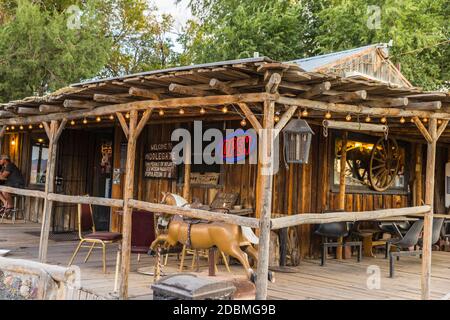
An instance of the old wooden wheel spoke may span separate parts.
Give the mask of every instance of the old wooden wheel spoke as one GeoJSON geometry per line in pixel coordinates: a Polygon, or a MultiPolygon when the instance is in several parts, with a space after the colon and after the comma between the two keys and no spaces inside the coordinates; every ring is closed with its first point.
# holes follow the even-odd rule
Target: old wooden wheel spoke
{"type": "Polygon", "coordinates": [[[376,142],[373,148],[371,155],[369,167],[369,182],[373,189],[377,191],[384,191],[391,187],[394,182],[400,166],[400,158],[398,155],[398,145],[395,139],[391,138],[386,139],[383,137],[376,142]]]}

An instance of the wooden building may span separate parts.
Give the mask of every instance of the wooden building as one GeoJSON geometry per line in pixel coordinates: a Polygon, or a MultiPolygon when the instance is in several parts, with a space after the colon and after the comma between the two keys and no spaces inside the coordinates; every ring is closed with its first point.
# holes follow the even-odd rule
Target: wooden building
{"type": "MultiPolygon", "coordinates": [[[[218,191],[238,193],[241,206],[253,209],[253,217],[241,218],[237,223],[260,228],[260,254],[263,258],[257,272],[267,272],[267,257],[270,229],[292,226],[298,229],[297,245],[302,259],[315,258],[318,254],[318,243],[313,233],[312,221],[320,222],[329,214],[299,216],[306,213],[321,213],[342,210],[349,212],[365,211],[370,217],[404,215],[406,211],[379,211],[394,208],[408,208],[409,212],[427,211],[425,233],[429,237],[432,213],[425,204],[433,207],[435,213],[447,213],[445,202],[445,165],[449,161],[448,146],[450,134],[446,129],[450,116],[450,97],[448,93],[423,91],[412,86],[389,60],[385,46],[374,45],[348,51],[285,63],[273,61],[264,57],[153,71],[140,74],[76,84],[44,97],[31,97],[1,105],[0,118],[3,153],[8,153],[26,176],[27,190],[2,189],[26,196],[25,219],[42,223],[40,259],[45,262],[48,233],[76,230],[76,203],[87,201],[80,196],[89,194],[91,203],[101,205],[95,207],[97,224],[106,230],[120,231],[124,233],[121,293],[126,298],[129,254],[130,211],[132,207],[165,211],[164,206],[158,206],[163,191],[182,194],[191,201],[196,198],[203,203],[210,203],[218,191]],[[273,176],[261,175],[262,162],[257,163],[177,166],[169,172],[160,168],[149,170],[149,156],[154,151],[169,152],[172,131],[180,127],[193,131],[194,121],[202,121],[203,130],[215,128],[220,130],[246,128],[282,130],[289,121],[298,118],[305,119],[314,131],[308,165],[285,162],[283,134],[279,134],[279,171],[273,176]],[[382,144],[385,135],[397,144],[396,169],[391,181],[377,184],[370,159],[373,149],[382,144]],[[324,125],[324,120],[337,121],[337,127],[324,125]],[[386,133],[377,130],[383,126],[389,128],[386,133]],[[347,147],[343,155],[343,140],[347,147]],[[117,210],[124,211],[123,217],[117,210]]],[[[424,298],[426,293],[429,252],[424,252],[424,298]]],[[[258,298],[265,298],[266,280],[258,280],[258,298]]],[[[350,219],[343,212],[341,220],[350,219]]],[[[223,214],[214,219],[224,220],[223,214]]]]}

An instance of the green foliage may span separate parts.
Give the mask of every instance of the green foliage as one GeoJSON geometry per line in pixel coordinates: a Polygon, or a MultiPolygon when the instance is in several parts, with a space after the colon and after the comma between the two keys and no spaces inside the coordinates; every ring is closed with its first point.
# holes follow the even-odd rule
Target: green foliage
{"type": "Polygon", "coordinates": [[[305,24],[302,15],[301,1],[284,0],[192,0],[190,6],[194,15],[198,18],[198,22],[190,21],[180,40],[186,51],[182,58],[184,62],[207,62],[240,58],[251,57],[255,51],[275,59],[291,59],[298,58],[304,47],[302,36],[305,32],[304,28],[305,24]]]}
{"type": "Polygon", "coordinates": [[[190,0],[190,6],[196,19],[188,24],[180,38],[185,50],[182,56],[183,63],[198,63],[237,58],[250,57],[257,51],[276,60],[287,61],[298,58],[348,49],[376,43],[393,41],[391,52],[394,63],[401,63],[401,71],[415,85],[430,89],[440,88],[448,79],[449,43],[436,45],[450,38],[448,20],[450,6],[448,0],[280,0],[190,0]],[[368,23],[374,15],[369,6],[378,6],[381,10],[380,28],[369,28],[368,23]]]}
{"type": "Polygon", "coordinates": [[[81,19],[81,29],[68,28],[68,16],[63,12],[44,10],[39,6],[26,0],[19,0],[13,18],[3,24],[0,28],[0,95],[2,102],[31,95],[42,95],[49,91],[57,89],[77,81],[95,76],[105,65],[110,44],[108,39],[103,36],[102,31],[95,19],[95,3],[89,4],[83,7],[84,13],[81,19]]]}

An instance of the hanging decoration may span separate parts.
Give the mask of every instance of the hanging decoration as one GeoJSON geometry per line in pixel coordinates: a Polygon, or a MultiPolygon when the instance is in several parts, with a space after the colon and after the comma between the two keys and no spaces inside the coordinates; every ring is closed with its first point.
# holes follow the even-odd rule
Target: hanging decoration
{"type": "Polygon", "coordinates": [[[313,131],[305,120],[300,119],[296,119],[290,121],[283,130],[284,151],[284,155],[286,163],[294,163],[307,164],[309,159],[309,152],[311,144],[312,139],[313,131]]]}
{"type": "Polygon", "coordinates": [[[386,138],[388,134],[388,125],[374,124],[366,123],[352,122],[338,121],[328,120],[324,120],[322,124],[324,129],[324,136],[327,137],[328,135],[328,129],[337,129],[355,131],[364,131],[384,133],[386,138]]]}

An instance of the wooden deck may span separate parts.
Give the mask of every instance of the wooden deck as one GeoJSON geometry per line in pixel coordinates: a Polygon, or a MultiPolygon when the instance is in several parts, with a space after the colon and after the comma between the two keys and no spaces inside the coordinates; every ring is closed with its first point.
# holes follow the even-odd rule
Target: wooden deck
{"type": "MultiPolygon", "coordinates": [[[[396,277],[392,279],[388,278],[388,261],[381,258],[364,258],[360,264],[353,259],[339,261],[330,259],[325,267],[320,267],[319,261],[313,260],[302,261],[301,265],[295,269],[295,273],[276,273],[276,282],[269,285],[269,298],[274,299],[374,299],[378,300],[389,299],[420,299],[420,276],[421,264],[418,258],[402,258],[396,265],[396,277]],[[369,277],[368,266],[376,266],[380,268],[381,281],[379,289],[368,289],[367,282],[369,277]]],[[[115,257],[115,249],[111,246],[108,251],[107,275],[101,272],[101,256],[100,251],[94,251],[89,262],[84,265],[83,260],[88,249],[81,252],[74,263],[81,267],[82,277],[82,287],[104,297],[110,297],[113,290],[115,257]]],[[[39,238],[26,232],[41,230],[39,224],[18,224],[13,225],[9,224],[0,224],[0,249],[8,249],[12,250],[10,257],[24,259],[37,260],[39,238]]],[[[433,252],[433,261],[431,294],[433,299],[441,299],[450,292],[450,252],[433,252]]],[[[143,267],[152,267],[154,261],[151,257],[143,256],[139,264],[133,254],[129,287],[131,299],[151,299],[152,295],[150,287],[154,277],[137,273],[137,269],[143,267]]],[[[66,265],[76,245],[75,241],[56,242],[50,240],[49,249],[49,264],[66,265]]],[[[174,256],[163,270],[169,273],[175,272],[178,264],[174,256]]],[[[243,276],[243,269],[239,266],[232,266],[233,275],[243,276]]],[[[219,265],[220,275],[228,275],[224,268],[219,265]]],[[[189,259],[185,264],[190,266],[189,259]]],[[[206,272],[206,267],[201,269],[206,272]]]]}

